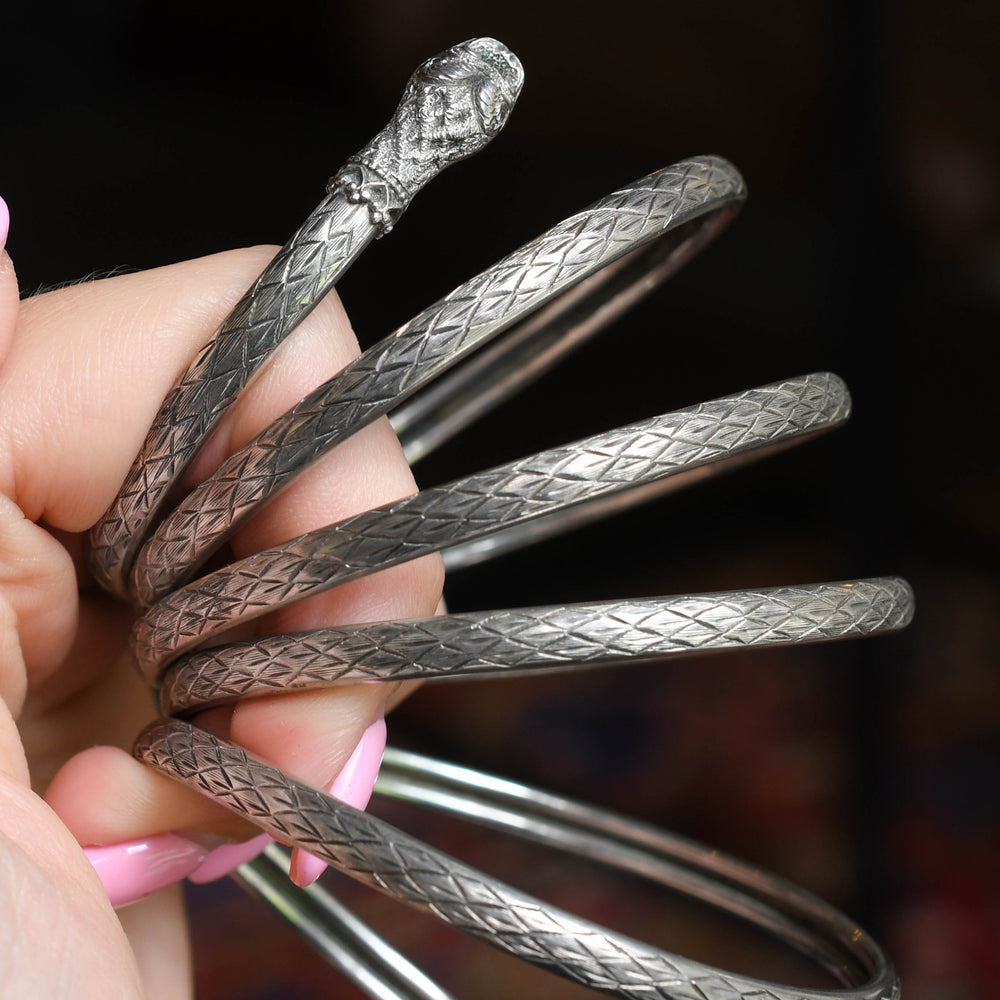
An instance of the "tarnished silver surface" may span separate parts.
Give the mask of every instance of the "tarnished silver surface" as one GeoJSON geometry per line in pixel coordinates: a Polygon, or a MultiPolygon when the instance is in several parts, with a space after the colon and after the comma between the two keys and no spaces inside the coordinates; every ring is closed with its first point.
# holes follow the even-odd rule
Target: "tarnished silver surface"
{"type": "MultiPolygon", "coordinates": [[[[682,1000],[704,997],[834,1000],[894,1000],[899,991],[894,971],[882,952],[863,930],[831,907],[758,869],[724,858],[721,864],[703,864],[692,878],[670,877],[666,865],[687,864],[694,847],[615,816],[588,825],[593,839],[605,839],[609,861],[639,853],[657,862],[668,883],[766,927],[816,955],[850,988],[841,991],[786,987],[718,969],[651,946],[568,913],[515,889],[316,789],[294,782],[280,771],[234,745],[183,722],[172,720],[148,726],[137,742],[134,753],[141,760],[208,795],[227,808],[246,817],[279,840],[309,851],[348,875],[515,956],[594,989],[619,997],[682,1000]]],[[[571,819],[562,829],[588,830],[587,810],[573,810],[568,802],[571,819]]],[[[533,832],[546,837],[538,821],[528,820],[533,832]]],[[[519,797],[531,802],[531,789],[519,797]]]]}
{"type": "MultiPolygon", "coordinates": [[[[617,319],[694,257],[728,225],[746,199],[746,187],[734,167],[717,156],[694,158],[648,176],[598,203],[612,217],[619,216],[615,230],[606,230],[596,212],[579,232],[602,246],[604,232],[633,249],[525,319],[498,340],[394,409],[389,418],[409,463],[415,463],[483,415],[553,368],[570,352],[617,319]],[[656,216],[676,174],[676,214],[663,220],[663,231],[645,246],[631,235],[647,212],[656,216]]],[[[574,231],[573,218],[555,229],[558,275],[575,268],[578,257],[587,252],[587,245],[574,231]]],[[[543,280],[547,261],[541,260],[542,270],[532,277],[543,280]]],[[[522,294],[523,280],[507,287],[522,294]]],[[[524,249],[531,254],[534,243],[524,249]]]]}
{"type": "Polygon", "coordinates": [[[282,690],[303,690],[371,680],[392,681],[505,675],[617,664],[731,648],[826,641],[891,632],[908,625],[914,608],[911,588],[898,577],[822,584],[449,615],[408,622],[385,622],[299,634],[277,635],[206,650],[177,660],[166,673],[160,693],[161,707],[165,715],[178,715],[242,697],[273,694],[282,690]]]}
{"type": "Polygon", "coordinates": [[[136,622],[133,634],[135,654],[143,673],[154,683],[170,660],[244,621],[354,579],[517,523],[612,493],[725,460],[741,460],[747,452],[773,447],[835,426],[848,418],[850,404],[848,390],[837,376],[821,372],[742,392],[598,435],[479,473],[358,515],[234,563],[167,595],[136,622]]]}
{"type": "MultiPolygon", "coordinates": [[[[205,438],[274,348],[300,322],[372,239],[391,229],[417,190],[446,165],[481,148],[503,125],[523,83],[520,63],[498,41],[476,38],[431,59],[415,72],[390,124],[332,177],[327,196],[243,298],[166,399],[118,497],[92,534],[93,573],[108,590],[153,605],[134,628],[136,659],[172,714],[242,697],[349,682],[502,674],[625,662],[733,647],[819,641],[891,631],[910,621],[913,594],[896,578],[469,614],[275,637],[199,650],[236,626],[275,608],[407,560],[450,547],[461,565],[619,504],[623,495],[651,495],[830,428],[846,420],[851,403],[842,381],[826,373],[792,379],[718,399],[501,466],[330,525],[184,585],[218,544],[321,454],[390,410],[409,460],[417,459],[613,319],[680,266],[728,222],[746,195],[736,169],[716,156],[690,159],[628,186],[562,223],[430,307],[314,392],[236,455],[171,514],[161,508],[205,438]],[[503,331],[509,335],[468,360],[466,355],[503,331]]],[[[483,774],[389,751],[379,790],[594,858],[681,890],[764,928],[824,964],[847,990],[814,990],[780,986],[706,966],[610,931],[535,900],[288,776],[231,744],[176,719],[150,726],[135,745],[136,757],[213,797],[277,838],[319,856],[341,870],[510,953],[605,993],[642,1000],[896,1000],[899,985],[885,956],[860,928],[824,903],[764,872],[641,824],[483,774]]],[[[280,858],[273,854],[240,874],[284,912],[316,947],[373,997],[401,1000],[447,996],[320,891],[304,894],[284,883],[280,858]]]]}
{"type": "Polygon", "coordinates": [[[493,39],[475,39],[455,46],[427,62],[414,73],[390,124],[334,177],[326,197],[262,273],[179,380],[164,403],[116,499],[92,532],[91,571],[105,588],[126,597],[131,564],[171,488],[189,464],[210,430],[272,351],[314,307],[370,241],[390,227],[419,188],[448,165],[481,149],[504,124],[520,89],[524,74],[515,56],[493,39]]]}
{"type": "Polygon", "coordinates": [[[684,263],[725,224],[745,197],[745,186],[737,170],[717,156],[689,159],[634,182],[564,221],[433,304],[297,404],[223,464],[169,514],[137,556],[132,589],[141,604],[149,604],[192,577],[201,563],[246,519],[324,453],[407,398],[484,342],[517,324],[495,351],[466,369],[458,382],[435,387],[394,420],[411,461],[441,441],[448,429],[460,426],[503,396],[508,382],[540,374],[567,348],[592,335],[684,263]],[[504,354],[530,337],[532,357],[524,358],[524,347],[505,362],[504,354]],[[487,388],[483,373],[493,376],[487,388]]]}

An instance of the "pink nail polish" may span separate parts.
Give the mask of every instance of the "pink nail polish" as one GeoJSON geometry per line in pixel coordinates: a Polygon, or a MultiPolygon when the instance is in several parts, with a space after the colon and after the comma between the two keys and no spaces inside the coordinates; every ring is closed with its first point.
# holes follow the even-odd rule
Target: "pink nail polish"
{"type": "Polygon", "coordinates": [[[267,834],[260,834],[246,841],[233,844],[225,844],[212,850],[198,867],[188,875],[189,881],[199,884],[208,883],[231,873],[242,864],[256,858],[273,839],[267,834]]]}
{"type": "Polygon", "coordinates": [[[190,840],[171,834],[161,834],[146,838],[104,846],[84,848],[85,853],[99,876],[113,906],[122,907],[139,900],[186,877],[202,863],[208,853],[208,849],[190,840]]]}
{"type": "MultiPolygon", "coordinates": [[[[346,764],[328,788],[328,793],[359,810],[365,809],[372,794],[386,744],[386,726],[384,717],[380,716],[367,729],[346,764]]],[[[294,883],[304,888],[316,881],[328,865],[324,860],[297,848],[291,854],[290,877],[294,883]]]]}
{"type": "Polygon", "coordinates": [[[7,236],[9,232],[9,209],[2,197],[0,197],[0,251],[2,251],[6,241],[7,236]]]}

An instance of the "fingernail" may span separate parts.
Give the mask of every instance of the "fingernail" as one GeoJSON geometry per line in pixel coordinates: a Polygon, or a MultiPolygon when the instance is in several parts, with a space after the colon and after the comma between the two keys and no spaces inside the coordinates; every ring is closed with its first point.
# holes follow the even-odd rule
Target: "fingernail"
{"type": "Polygon", "coordinates": [[[0,251],[2,251],[6,241],[7,236],[9,232],[9,209],[2,197],[0,197],[0,251]]]}
{"type": "MultiPolygon", "coordinates": [[[[356,809],[365,810],[372,794],[386,744],[386,726],[384,718],[380,715],[367,729],[346,764],[328,788],[330,794],[356,809]]],[[[301,887],[306,887],[316,881],[327,867],[326,861],[296,847],[291,854],[290,875],[293,882],[301,887]]]]}
{"type": "Polygon", "coordinates": [[[137,901],[184,878],[201,865],[208,853],[208,849],[190,840],[171,834],[160,834],[146,838],[98,847],[86,847],[84,851],[99,876],[113,906],[118,908],[137,901]]]}
{"type": "Polygon", "coordinates": [[[198,867],[188,875],[189,881],[199,884],[213,881],[231,873],[242,864],[256,858],[272,840],[268,834],[260,834],[244,842],[232,844],[225,844],[212,850],[198,867]]]}

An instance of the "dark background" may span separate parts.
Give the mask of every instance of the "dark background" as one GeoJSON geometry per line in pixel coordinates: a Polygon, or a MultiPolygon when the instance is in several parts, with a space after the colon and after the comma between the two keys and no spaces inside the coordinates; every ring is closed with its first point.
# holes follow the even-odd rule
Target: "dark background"
{"type": "MultiPolygon", "coordinates": [[[[12,212],[10,248],[24,292],[85,275],[149,267],[234,246],[284,240],[320,197],[327,177],[387,119],[412,68],[429,55],[474,34],[495,34],[522,57],[528,81],[506,132],[477,159],[456,167],[420,195],[392,237],[370,248],[339,287],[364,346],[377,340],[433,299],[561,218],[635,177],[694,153],[722,153],[740,167],[751,189],[747,208],[715,245],[637,310],[527,392],[416,468],[423,486],[643,416],[799,373],[828,368],[846,378],[856,404],[851,423],[834,435],[564,539],[455,575],[446,592],[454,610],[902,573],[918,592],[918,619],[903,636],[803,650],[758,652],[585,676],[425,689],[390,720],[390,740],[475,764],[662,823],[781,872],[844,907],[887,945],[912,999],[1000,997],[1000,809],[997,778],[1000,717],[994,637],[1000,594],[994,366],[987,359],[1000,312],[1000,8],[993,0],[718,3],[511,3],[482,10],[457,0],[420,3],[149,4],[96,0],[83,6],[3,5],[5,107],[0,123],[0,189],[12,212]]],[[[407,815],[406,824],[533,890],[681,952],[779,977],[787,967],[725,923],[668,906],[661,895],[483,837],[407,815]]],[[[208,998],[353,996],[273,919],[227,883],[192,893],[199,995],[208,998]]],[[[580,995],[332,880],[412,955],[463,997],[580,995]]]]}

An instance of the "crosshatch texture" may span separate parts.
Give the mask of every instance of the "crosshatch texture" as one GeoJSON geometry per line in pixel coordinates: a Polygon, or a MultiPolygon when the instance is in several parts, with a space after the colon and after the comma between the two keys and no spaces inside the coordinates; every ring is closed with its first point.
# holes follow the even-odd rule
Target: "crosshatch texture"
{"type": "Polygon", "coordinates": [[[822,372],[750,390],[597,435],[437,487],[306,534],[283,545],[236,562],[166,596],[138,621],[133,632],[134,647],[141,669],[154,682],[170,660],[243,621],[365,575],[547,513],[832,427],[847,419],[851,402],[845,385],[837,376],[822,372]]]}
{"type": "Polygon", "coordinates": [[[297,404],[226,462],[167,517],[137,556],[133,589],[141,603],[148,605],[191,577],[200,563],[231,531],[320,456],[404,400],[473,349],[592,274],[677,227],[745,198],[745,186],[737,170],[720,157],[699,157],[676,164],[633,183],[562,222],[433,304],[297,404]]]}
{"type": "Polygon", "coordinates": [[[369,243],[399,215],[419,188],[448,165],[483,148],[506,122],[524,77],[516,56],[491,39],[473,39],[436,56],[414,74],[392,121],[359,156],[365,167],[364,178],[337,183],[248,290],[167,397],[113,505],[92,532],[92,571],[100,584],[124,597],[127,593],[127,575],[135,555],[167,495],[217,421],[270,354],[309,313],[369,243]],[[494,82],[489,120],[472,112],[483,85],[494,82]],[[393,191],[392,206],[381,204],[381,192],[393,191]]]}
{"type": "Polygon", "coordinates": [[[852,582],[508,610],[441,616],[414,622],[387,622],[300,634],[278,635],[206,650],[177,661],[167,672],[160,694],[164,714],[175,715],[241,697],[371,680],[390,681],[493,675],[619,663],[729,648],[831,640],[892,632],[907,625],[913,613],[910,586],[896,577],[852,582]]]}
{"type": "Polygon", "coordinates": [[[740,1000],[756,998],[787,1000],[893,1000],[899,995],[893,970],[858,927],[852,939],[871,979],[865,984],[845,992],[784,987],[708,966],[614,932],[544,903],[423,843],[371,815],[356,810],[323,793],[293,781],[277,769],[231,744],[182,721],[154,722],[140,737],[134,750],[139,759],[208,794],[233,811],[243,814],[277,839],[312,852],[354,878],[409,905],[431,912],[436,918],[513,955],[594,989],[634,1000],[740,1000]]]}

